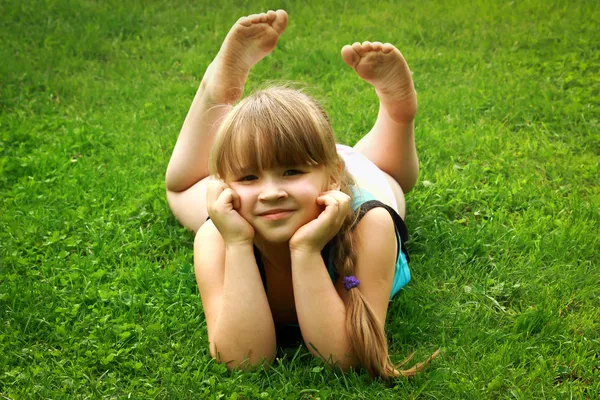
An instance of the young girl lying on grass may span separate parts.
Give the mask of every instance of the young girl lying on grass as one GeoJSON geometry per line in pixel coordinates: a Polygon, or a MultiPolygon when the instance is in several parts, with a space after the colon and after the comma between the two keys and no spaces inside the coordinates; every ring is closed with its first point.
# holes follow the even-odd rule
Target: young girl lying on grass
{"type": "Polygon", "coordinates": [[[381,103],[375,127],[352,148],[336,144],[327,115],[316,101],[300,91],[279,87],[259,91],[240,101],[249,70],[273,49],[287,25],[287,12],[280,10],[240,18],[231,29],[214,61],[208,67],[179,135],[166,174],[167,198],[174,214],[182,224],[196,232],[194,247],[195,272],[206,318],[211,355],[231,368],[244,367],[274,360],[282,332],[297,327],[310,352],[345,369],[360,367],[381,378],[414,374],[421,365],[399,372],[390,361],[384,327],[389,300],[409,281],[408,255],[404,246],[406,239],[404,192],[411,190],[417,180],[418,164],[413,131],[417,102],[410,71],[401,53],[389,43],[365,42],[342,47],[342,58],[363,79],[374,86],[381,103]]]}

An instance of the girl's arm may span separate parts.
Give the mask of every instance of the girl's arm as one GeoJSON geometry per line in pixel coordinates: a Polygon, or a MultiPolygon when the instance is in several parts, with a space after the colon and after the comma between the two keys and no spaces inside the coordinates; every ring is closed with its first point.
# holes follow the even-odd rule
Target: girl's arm
{"type": "Polygon", "coordinates": [[[207,325],[211,356],[219,361],[227,364],[228,368],[247,367],[258,364],[265,359],[270,362],[276,357],[276,342],[274,324],[267,298],[255,259],[252,244],[234,244],[226,247],[221,235],[212,222],[208,221],[201,227],[196,236],[194,246],[195,273],[202,300],[207,325]]]}
{"type": "Polygon", "coordinates": [[[338,364],[344,370],[357,364],[348,343],[345,330],[346,312],[346,307],[332,282],[319,251],[310,252],[292,250],[291,255],[294,296],[298,320],[304,341],[313,355],[338,364]]]}
{"type": "MultiPolygon", "coordinates": [[[[292,250],[292,273],[297,314],[303,337],[312,353],[327,360],[331,357],[331,361],[338,362],[342,370],[358,365],[358,361],[351,350],[346,335],[346,304],[348,297],[340,278],[334,287],[319,251],[292,250]]],[[[366,214],[356,228],[357,241],[356,252],[357,256],[355,275],[360,280],[360,285],[352,290],[359,290],[367,299],[382,326],[385,321],[394,275],[397,250],[394,224],[389,214],[384,208],[375,208],[366,214]]]]}

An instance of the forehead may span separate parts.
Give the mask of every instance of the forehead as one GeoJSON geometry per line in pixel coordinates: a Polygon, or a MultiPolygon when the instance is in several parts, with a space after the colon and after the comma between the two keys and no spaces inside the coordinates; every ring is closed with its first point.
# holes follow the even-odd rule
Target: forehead
{"type": "Polygon", "coordinates": [[[255,165],[250,165],[242,168],[239,172],[246,173],[259,173],[263,174],[276,173],[282,173],[289,170],[297,170],[306,173],[318,173],[325,172],[325,167],[321,165],[299,164],[293,165],[274,165],[266,167],[261,168],[255,165]]]}

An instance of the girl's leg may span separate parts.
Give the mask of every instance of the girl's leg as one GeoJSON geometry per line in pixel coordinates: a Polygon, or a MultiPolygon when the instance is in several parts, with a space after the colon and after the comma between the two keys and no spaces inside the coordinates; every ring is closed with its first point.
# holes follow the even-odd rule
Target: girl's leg
{"type": "Polygon", "coordinates": [[[377,42],[365,42],[345,46],[342,50],[342,56],[346,63],[352,67],[362,79],[374,86],[380,101],[380,107],[376,122],[371,131],[356,144],[355,148],[376,164],[379,168],[395,179],[399,184],[403,192],[409,192],[417,181],[419,168],[414,136],[414,119],[417,108],[416,94],[409,68],[401,53],[389,43],[384,44],[377,42]]]}
{"type": "Polygon", "coordinates": [[[208,176],[208,159],[214,136],[222,120],[241,97],[246,79],[251,68],[273,50],[280,36],[287,26],[287,14],[281,10],[241,17],[232,27],[213,62],[209,65],[187,115],[173,151],[166,173],[167,198],[174,214],[183,225],[195,231],[199,228],[207,217],[205,184],[208,176]]]}

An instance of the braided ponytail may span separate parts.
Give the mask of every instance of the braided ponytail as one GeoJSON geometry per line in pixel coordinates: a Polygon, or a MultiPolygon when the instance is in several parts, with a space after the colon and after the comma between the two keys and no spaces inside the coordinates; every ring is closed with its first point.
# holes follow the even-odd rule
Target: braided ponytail
{"type": "MultiPolygon", "coordinates": [[[[367,300],[359,290],[348,290],[348,300],[346,307],[346,334],[353,352],[360,362],[361,366],[367,370],[371,375],[387,379],[400,376],[413,376],[438,355],[439,349],[425,361],[417,364],[408,370],[397,370],[411,360],[414,353],[398,365],[394,365],[389,358],[387,338],[384,329],[385,321],[379,321],[367,300]]],[[[347,215],[338,235],[334,239],[337,251],[334,264],[339,277],[343,278],[355,275],[357,257],[355,251],[356,233],[355,228],[357,224],[360,208],[347,215]]],[[[343,167],[340,187],[341,191],[351,196],[350,185],[355,184],[352,177],[343,167]]],[[[340,159],[342,166],[344,161],[340,159]]]]}

